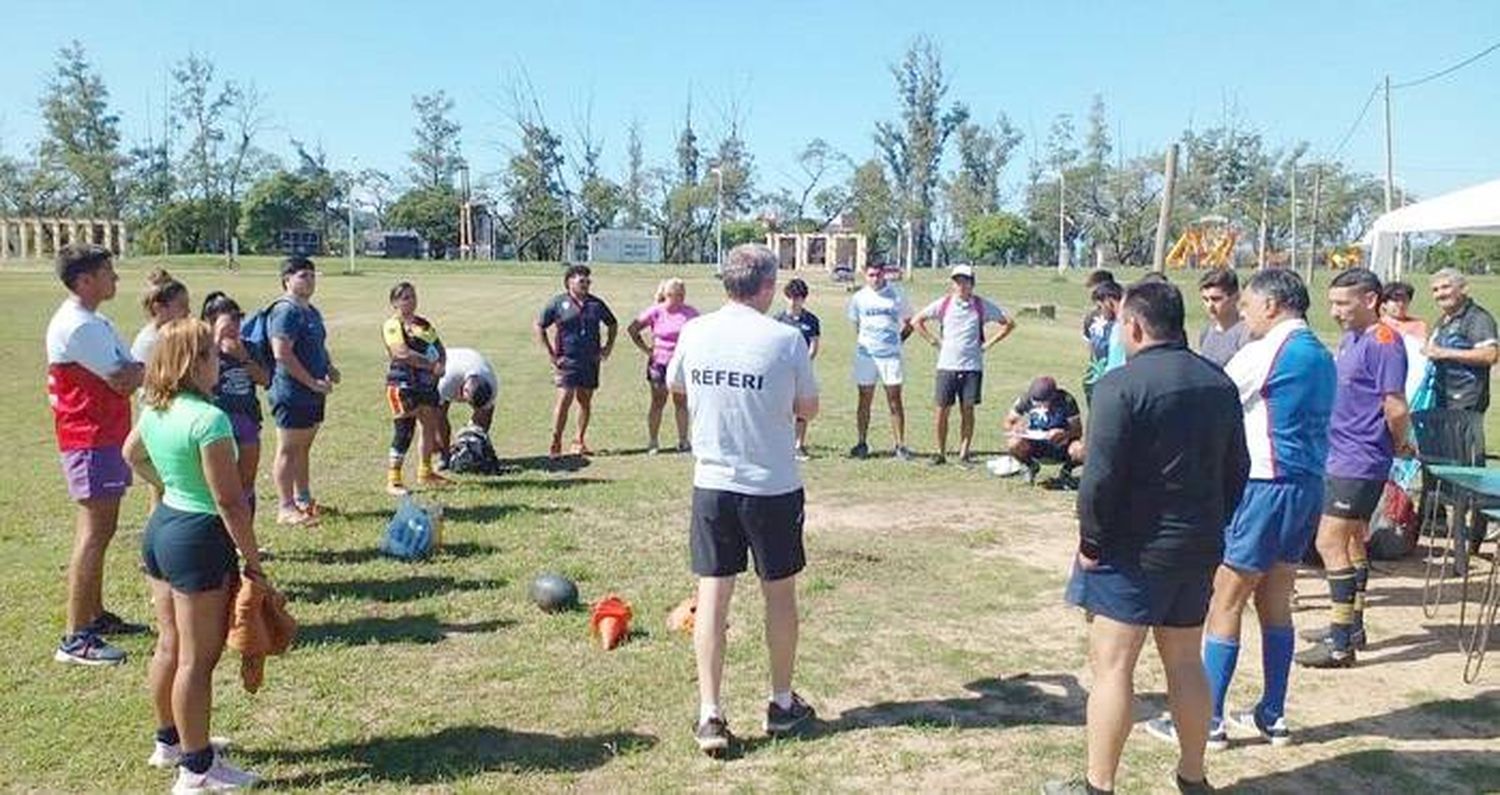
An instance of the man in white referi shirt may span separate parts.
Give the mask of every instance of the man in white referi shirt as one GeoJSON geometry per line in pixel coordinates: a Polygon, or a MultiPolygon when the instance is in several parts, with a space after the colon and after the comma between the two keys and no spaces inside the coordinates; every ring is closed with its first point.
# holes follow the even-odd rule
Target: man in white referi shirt
{"type": "Polygon", "coordinates": [[[1014,331],[1015,322],[1003,308],[974,293],[975,274],[971,265],[953,265],[950,291],[924,308],[915,318],[915,327],[922,337],[939,350],[935,383],[937,453],[933,463],[942,465],[946,460],[949,415],[954,402],[959,403],[961,418],[959,456],[962,463],[968,463],[974,431],[974,408],[982,401],[983,354],[1014,331]],[[941,326],[940,339],[927,329],[928,320],[936,320],[941,326]],[[984,326],[991,323],[999,325],[998,333],[986,340],[984,326]]]}
{"type": "Polygon", "coordinates": [[[854,324],[857,334],[853,365],[854,377],[858,390],[857,421],[858,443],[849,451],[852,457],[865,458],[869,451],[867,440],[874,389],[877,382],[884,386],[891,417],[895,458],[908,461],[913,456],[904,441],[904,408],[902,398],[903,369],[902,344],[912,331],[912,310],[904,294],[885,280],[883,265],[870,262],[864,269],[866,285],[850,299],[846,316],[854,324]]]}
{"type": "Polygon", "coordinates": [[[682,329],[666,374],[670,390],[687,397],[695,464],[690,541],[693,573],[699,577],[694,632],[700,700],[695,742],[710,756],[725,753],[732,740],[721,705],[726,620],[736,577],[753,557],[766,605],[766,640],[770,656],[771,692],[765,719],[766,732],[774,736],[794,732],[812,719],[815,711],[791,689],[798,630],[795,576],[804,567],[802,482],[794,452],[795,419],[811,420],[818,412],[818,393],[806,344],[798,329],[765,316],[774,299],[778,260],[765,246],[749,244],[731,249],[721,274],[728,300],[721,309],[689,321],[682,329]]]}

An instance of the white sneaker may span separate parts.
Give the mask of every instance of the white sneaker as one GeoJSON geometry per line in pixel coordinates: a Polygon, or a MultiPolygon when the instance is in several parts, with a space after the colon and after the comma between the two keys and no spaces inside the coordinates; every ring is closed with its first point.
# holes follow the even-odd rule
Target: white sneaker
{"type": "MultiPolygon", "coordinates": [[[[155,740],[155,747],[147,762],[149,766],[160,769],[167,769],[177,766],[180,762],[182,753],[180,744],[169,745],[155,740]]],[[[210,737],[210,745],[217,757],[224,756],[231,744],[231,740],[226,737],[210,737]]]]}
{"type": "Polygon", "coordinates": [[[258,775],[240,769],[230,764],[221,757],[216,756],[213,764],[205,773],[197,774],[181,767],[172,790],[173,795],[190,795],[197,793],[229,791],[253,787],[261,781],[258,775]]]}

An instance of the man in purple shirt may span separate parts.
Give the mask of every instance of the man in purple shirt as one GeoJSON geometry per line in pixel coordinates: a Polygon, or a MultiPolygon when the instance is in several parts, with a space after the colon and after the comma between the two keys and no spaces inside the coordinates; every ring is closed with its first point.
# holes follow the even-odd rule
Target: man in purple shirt
{"type": "Polygon", "coordinates": [[[1358,267],[1341,273],[1329,284],[1330,313],[1344,331],[1336,358],[1338,383],[1330,424],[1323,513],[1316,537],[1316,547],[1323,560],[1330,590],[1331,622],[1327,635],[1296,657],[1301,665],[1317,668],[1347,668],[1355,662],[1355,648],[1364,644],[1363,603],[1369,572],[1364,539],[1395,454],[1409,454],[1409,409],[1405,399],[1406,353],[1399,333],[1379,321],[1381,282],[1373,272],[1358,267]]]}

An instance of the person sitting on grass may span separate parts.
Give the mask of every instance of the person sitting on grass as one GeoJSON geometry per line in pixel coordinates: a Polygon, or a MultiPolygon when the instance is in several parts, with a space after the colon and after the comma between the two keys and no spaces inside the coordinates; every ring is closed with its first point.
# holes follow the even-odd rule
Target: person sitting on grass
{"type": "Polygon", "coordinates": [[[179,768],[173,792],[223,791],[254,786],[259,778],[228,763],[210,741],[213,674],[228,637],[232,599],[237,589],[241,557],[246,578],[264,578],[250,508],[242,492],[233,428],[229,416],[211,401],[219,376],[220,349],[207,322],[186,318],[164,325],[145,376],[142,418],[124,442],[124,456],[137,476],[160,490],[164,496],[148,518],[141,546],[141,565],[150,587],[159,633],[148,676],[156,722],[155,747],[147,763],[158,768],[179,768]]]}
{"type": "Polygon", "coordinates": [[[1065,390],[1059,388],[1051,376],[1039,376],[1032,381],[1027,391],[1016,399],[1005,419],[1007,434],[1007,452],[1027,468],[1027,483],[1034,483],[1043,463],[1062,463],[1061,477],[1062,484],[1074,484],[1073,469],[1084,462],[1084,446],[1081,414],[1074,398],[1065,390]]]}
{"type": "MultiPolygon", "coordinates": [[[[805,303],[809,295],[809,287],[801,278],[791,278],[782,291],[788,302],[787,309],[777,314],[775,319],[798,329],[808,346],[809,360],[815,360],[820,349],[821,327],[819,318],[805,307],[805,303]]],[[[796,439],[795,445],[797,459],[804,462],[810,458],[806,444],[808,422],[799,416],[796,420],[796,439]]]]}
{"type": "Polygon", "coordinates": [[[418,299],[414,285],[403,281],[391,288],[389,299],[395,313],[384,322],[382,335],[390,360],[387,377],[387,400],[392,412],[394,431],[389,457],[387,492],[395,496],[408,494],[403,482],[404,459],[412,443],[417,424],[421,424],[422,438],[419,446],[418,483],[425,486],[448,485],[448,480],[434,471],[432,460],[440,439],[438,381],[443,376],[446,357],[445,349],[433,324],[416,313],[418,299]]]}

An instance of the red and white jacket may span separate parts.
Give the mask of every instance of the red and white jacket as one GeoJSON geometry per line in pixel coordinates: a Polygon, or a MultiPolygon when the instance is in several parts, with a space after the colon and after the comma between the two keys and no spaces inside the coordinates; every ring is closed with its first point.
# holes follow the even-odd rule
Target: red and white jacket
{"type": "Polygon", "coordinates": [[[133,362],[125,344],[107,318],[82,306],[75,297],[69,296],[58,309],[49,323],[46,335],[48,369],[47,388],[60,450],[67,451],[121,445],[128,434],[131,422],[130,400],[111,387],[105,379],[133,362]]]}

